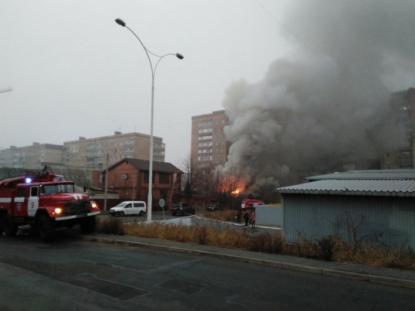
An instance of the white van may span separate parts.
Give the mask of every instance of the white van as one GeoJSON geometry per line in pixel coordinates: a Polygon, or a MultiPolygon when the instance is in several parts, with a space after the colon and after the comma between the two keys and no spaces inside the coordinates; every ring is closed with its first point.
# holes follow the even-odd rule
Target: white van
{"type": "Polygon", "coordinates": [[[113,207],[109,210],[110,215],[115,216],[119,216],[136,215],[140,216],[144,215],[147,211],[146,204],[144,201],[124,201],[113,207]]]}

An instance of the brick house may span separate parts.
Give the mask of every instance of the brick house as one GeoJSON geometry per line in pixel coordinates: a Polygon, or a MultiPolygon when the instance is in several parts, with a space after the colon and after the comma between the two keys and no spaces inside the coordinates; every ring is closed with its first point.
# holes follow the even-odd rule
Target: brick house
{"type": "MultiPolygon", "coordinates": [[[[148,177],[149,161],[145,160],[129,158],[125,158],[108,167],[108,189],[111,191],[117,191],[121,200],[140,200],[147,201],[148,185],[148,177]]],[[[169,208],[173,201],[173,196],[179,192],[180,188],[182,171],[170,163],[153,161],[153,206],[157,209],[159,199],[164,197],[169,208]]],[[[102,174],[101,188],[102,186],[105,179],[105,170],[102,174]]]]}

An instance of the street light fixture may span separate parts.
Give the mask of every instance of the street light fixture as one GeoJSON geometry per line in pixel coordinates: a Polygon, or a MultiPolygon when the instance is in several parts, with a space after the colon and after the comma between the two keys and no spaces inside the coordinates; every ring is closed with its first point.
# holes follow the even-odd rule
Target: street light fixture
{"type": "Polygon", "coordinates": [[[182,54],[178,53],[169,53],[161,55],[154,53],[146,47],[142,41],[136,33],[122,20],[122,19],[118,18],[114,20],[117,24],[129,30],[142,46],[146,54],[150,67],[152,76],[151,97],[151,118],[150,133],[149,168],[148,193],[147,208],[147,222],[152,222],[152,193],[153,171],[153,154],[154,148],[153,143],[154,115],[154,99],[155,79],[155,75],[157,71],[158,66],[161,60],[167,56],[174,56],[181,60],[184,58],[182,54]],[[152,56],[157,60],[154,64],[151,57],[152,56]]]}
{"type": "Polygon", "coordinates": [[[9,88],[4,89],[0,89],[0,94],[10,92],[13,90],[10,86],[9,88]]]}

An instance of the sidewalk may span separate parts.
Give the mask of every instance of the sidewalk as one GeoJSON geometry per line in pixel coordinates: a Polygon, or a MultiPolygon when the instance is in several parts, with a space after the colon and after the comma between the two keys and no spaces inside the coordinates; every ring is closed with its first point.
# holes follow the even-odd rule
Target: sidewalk
{"type": "Polygon", "coordinates": [[[84,240],[88,241],[139,247],[144,247],[163,250],[209,256],[243,262],[265,265],[282,269],[315,273],[323,275],[348,278],[392,286],[398,287],[411,288],[415,289],[415,271],[386,268],[379,268],[358,264],[329,262],[299,257],[282,255],[271,254],[234,249],[228,249],[192,243],[184,243],[158,239],[146,238],[141,238],[130,236],[125,236],[96,234],[98,235],[84,236],[84,240]]]}

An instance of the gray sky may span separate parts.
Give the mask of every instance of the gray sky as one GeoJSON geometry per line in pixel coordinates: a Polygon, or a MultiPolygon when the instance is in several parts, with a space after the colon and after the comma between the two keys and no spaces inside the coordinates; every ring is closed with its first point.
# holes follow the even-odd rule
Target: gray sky
{"type": "Polygon", "coordinates": [[[12,0],[0,0],[0,36],[1,40],[0,59],[0,89],[12,86],[14,91],[0,95],[0,126],[1,132],[0,147],[30,145],[33,141],[55,143],[76,139],[80,136],[93,137],[111,134],[116,130],[149,133],[150,71],[144,52],[135,39],[129,32],[114,23],[114,18],[121,17],[137,32],[148,47],[157,53],[180,52],[186,57],[183,61],[172,58],[163,60],[158,72],[156,86],[155,134],[164,138],[167,146],[166,160],[180,165],[189,152],[190,140],[191,116],[221,109],[225,91],[231,83],[242,78],[252,83],[262,78],[270,63],[279,56],[289,53],[290,49],[280,34],[279,18],[284,12],[284,1],[266,0],[176,0],[118,1],[98,0],[68,1],[38,0],[34,1],[12,0]]]}

